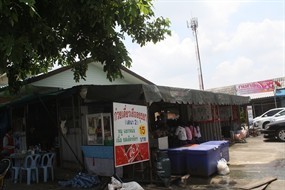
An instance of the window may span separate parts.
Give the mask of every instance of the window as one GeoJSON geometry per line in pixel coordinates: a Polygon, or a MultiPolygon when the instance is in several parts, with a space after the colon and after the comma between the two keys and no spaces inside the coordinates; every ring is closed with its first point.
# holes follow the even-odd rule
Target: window
{"type": "Polygon", "coordinates": [[[100,114],[95,114],[87,115],[87,119],[86,117],[87,123],[87,144],[90,145],[105,145],[111,142],[112,142],[112,131],[111,118],[111,114],[105,113],[98,113],[100,114]]]}

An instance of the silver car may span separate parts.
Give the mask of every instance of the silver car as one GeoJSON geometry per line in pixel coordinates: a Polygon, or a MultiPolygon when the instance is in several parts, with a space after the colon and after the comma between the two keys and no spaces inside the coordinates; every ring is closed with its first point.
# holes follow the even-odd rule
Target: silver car
{"type": "Polygon", "coordinates": [[[285,107],[280,107],[282,108],[277,108],[271,109],[267,111],[261,115],[253,119],[253,123],[254,127],[258,128],[259,129],[265,129],[265,127],[267,124],[276,120],[281,120],[285,118],[280,117],[285,115],[285,107]]]}

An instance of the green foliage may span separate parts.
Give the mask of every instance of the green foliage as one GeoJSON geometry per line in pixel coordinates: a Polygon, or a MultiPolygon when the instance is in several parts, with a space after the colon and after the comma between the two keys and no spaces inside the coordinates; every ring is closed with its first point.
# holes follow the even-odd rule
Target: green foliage
{"type": "Polygon", "coordinates": [[[23,80],[30,76],[36,75],[40,73],[46,72],[56,64],[63,66],[71,65],[73,69],[75,82],[85,78],[85,74],[88,67],[84,61],[90,57],[94,60],[102,63],[108,79],[112,81],[121,76],[120,65],[130,67],[132,61],[123,42],[125,35],[131,36],[133,42],[143,46],[148,42],[157,42],[165,39],[166,35],[171,35],[169,28],[170,24],[170,20],[160,17],[156,18],[152,9],[152,0],[62,0],[58,1],[46,0],[0,0],[0,74],[7,73],[11,92],[17,92],[23,80]],[[80,64],[73,64],[80,61],[80,64]]]}
{"type": "Polygon", "coordinates": [[[240,111],[240,119],[241,123],[245,123],[246,121],[246,114],[244,108],[241,108],[240,111]]]}

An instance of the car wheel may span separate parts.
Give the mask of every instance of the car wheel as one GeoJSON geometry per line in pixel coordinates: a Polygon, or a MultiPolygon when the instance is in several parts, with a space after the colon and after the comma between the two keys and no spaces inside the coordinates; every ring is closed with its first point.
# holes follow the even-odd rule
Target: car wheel
{"type": "Polygon", "coordinates": [[[267,121],[262,124],[262,128],[265,129],[265,126],[269,123],[271,123],[267,121]]]}
{"type": "Polygon", "coordinates": [[[278,140],[285,142],[285,128],[281,128],[283,129],[279,129],[277,133],[277,136],[278,140]]]}

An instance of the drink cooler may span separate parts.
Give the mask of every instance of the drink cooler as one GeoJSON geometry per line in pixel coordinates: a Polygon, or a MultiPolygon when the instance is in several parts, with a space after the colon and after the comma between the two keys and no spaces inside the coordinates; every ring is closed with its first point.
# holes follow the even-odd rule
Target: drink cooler
{"type": "Polygon", "coordinates": [[[223,141],[210,141],[200,144],[203,145],[218,145],[219,150],[220,154],[220,159],[223,158],[228,162],[229,162],[229,141],[221,140],[223,141]]]}
{"type": "Polygon", "coordinates": [[[209,177],[211,175],[217,172],[217,163],[220,157],[220,155],[219,150],[217,145],[200,145],[192,147],[191,147],[186,150],[186,154],[187,162],[186,167],[187,165],[187,173],[188,173],[193,176],[209,177]]]}
{"type": "Polygon", "coordinates": [[[187,173],[187,165],[186,150],[189,148],[183,147],[179,148],[168,149],[168,156],[170,160],[171,168],[171,174],[178,175],[183,175],[187,173]]]}

